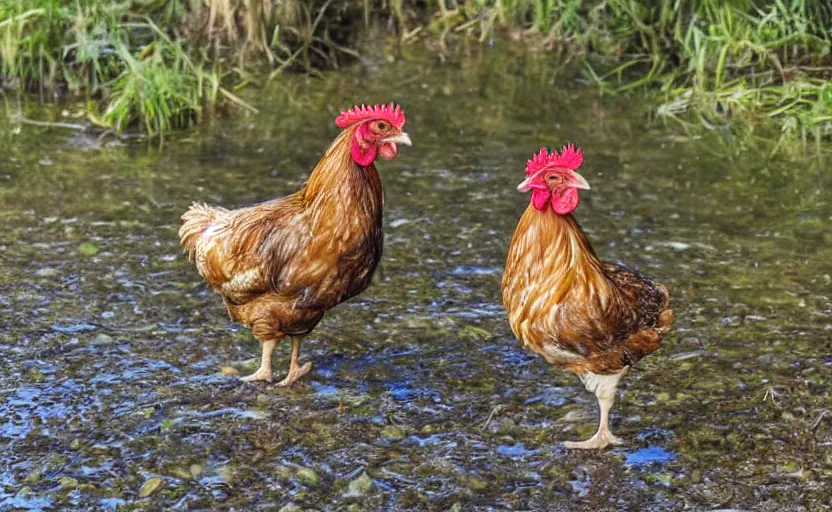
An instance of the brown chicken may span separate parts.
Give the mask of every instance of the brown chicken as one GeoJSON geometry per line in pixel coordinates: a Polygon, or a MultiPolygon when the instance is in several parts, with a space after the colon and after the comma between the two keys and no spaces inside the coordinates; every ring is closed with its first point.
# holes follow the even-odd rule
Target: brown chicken
{"type": "Polygon", "coordinates": [[[288,386],[310,371],[312,363],[298,364],[301,337],[313,330],[327,310],[366,290],[382,254],[382,218],[384,202],[381,183],[374,163],[378,155],[388,159],[396,158],[399,144],[411,145],[410,137],[402,131],[406,118],[399,106],[390,106],[358,107],[341,113],[335,122],[342,131],[319,162],[301,190],[290,196],[234,210],[194,203],[182,217],[183,223],[179,231],[180,243],[204,280],[220,294],[232,319],[251,326],[254,335],[262,344],[262,359],[259,369],[243,381],[272,381],[271,356],[276,345],[286,334],[293,339],[289,373],[280,385],[288,386]]]}
{"type": "Polygon", "coordinates": [[[585,179],[575,172],[582,163],[582,152],[570,145],[559,154],[555,150],[550,156],[545,147],[527,163],[527,179],[517,187],[521,192],[532,191],[531,202],[519,222],[512,240],[502,281],[503,299],[512,330],[527,348],[544,357],[550,364],[567,369],[578,375],[587,389],[597,395],[600,411],[600,423],[596,434],[586,441],[564,443],[567,448],[600,449],[623,442],[610,432],[609,415],[619,382],[631,365],[660,347],[662,337],[673,323],[673,312],[669,308],[669,296],[665,287],[619,265],[603,262],[597,257],[589,241],[571,213],[579,205],[578,189],[590,189],[585,179]]]}

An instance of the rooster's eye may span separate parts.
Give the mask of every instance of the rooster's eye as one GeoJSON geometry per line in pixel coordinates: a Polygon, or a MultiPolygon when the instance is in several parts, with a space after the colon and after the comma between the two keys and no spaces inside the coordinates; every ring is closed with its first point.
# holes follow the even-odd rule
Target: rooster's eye
{"type": "Polygon", "coordinates": [[[378,122],[377,128],[380,130],[385,130],[387,126],[386,125],[384,122],[380,122],[379,124],[378,122]]]}

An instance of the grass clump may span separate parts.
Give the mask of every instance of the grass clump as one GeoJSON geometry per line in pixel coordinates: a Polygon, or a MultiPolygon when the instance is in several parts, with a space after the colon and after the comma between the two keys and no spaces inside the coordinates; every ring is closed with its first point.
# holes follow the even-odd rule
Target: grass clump
{"type": "Polygon", "coordinates": [[[156,134],[187,125],[198,116],[203,106],[216,103],[219,86],[219,74],[192,62],[181,42],[175,42],[159,29],[150,16],[177,21],[182,14],[165,2],[151,12],[144,6],[135,11],[129,2],[100,2],[93,0],[8,0],[0,6],[0,72],[6,86],[39,93],[42,99],[73,97],[102,101],[103,114],[97,114],[93,108],[88,116],[95,124],[120,131],[131,126],[141,126],[148,134],[156,134]]]}

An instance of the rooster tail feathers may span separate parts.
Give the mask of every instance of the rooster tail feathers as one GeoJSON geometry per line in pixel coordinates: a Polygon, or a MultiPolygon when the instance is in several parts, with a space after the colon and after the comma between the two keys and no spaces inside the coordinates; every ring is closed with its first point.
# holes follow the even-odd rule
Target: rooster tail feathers
{"type": "Polygon", "coordinates": [[[658,317],[656,325],[656,330],[661,337],[669,331],[674,321],[674,314],[670,306],[670,296],[666,287],[660,284],[657,284],[665,299],[662,310],[658,317]]]}
{"type": "Polygon", "coordinates": [[[204,203],[198,203],[194,202],[189,208],[181,217],[183,223],[179,230],[180,245],[187,254],[192,263],[197,243],[202,234],[215,218],[217,213],[217,209],[204,203]]]}

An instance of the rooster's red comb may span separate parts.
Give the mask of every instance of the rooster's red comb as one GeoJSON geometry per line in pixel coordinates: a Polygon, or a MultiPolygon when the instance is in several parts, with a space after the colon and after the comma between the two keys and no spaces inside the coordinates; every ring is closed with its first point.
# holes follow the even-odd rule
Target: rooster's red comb
{"type": "Polygon", "coordinates": [[[381,119],[388,121],[400,130],[405,123],[405,115],[399,106],[391,103],[388,105],[377,105],[370,107],[365,105],[357,106],[350,110],[342,111],[335,121],[336,125],[342,129],[361,121],[381,119]]]}
{"type": "Polygon", "coordinates": [[[583,158],[581,148],[575,148],[574,144],[570,144],[563,148],[560,154],[554,149],[552,155],[548,154],[548,150],[544,147],[527,162],[526,172],[527,176],[531,176],[544,169],[550,167],[565,168],[571,170],[576,170],[581,166],[583,158]]]}

